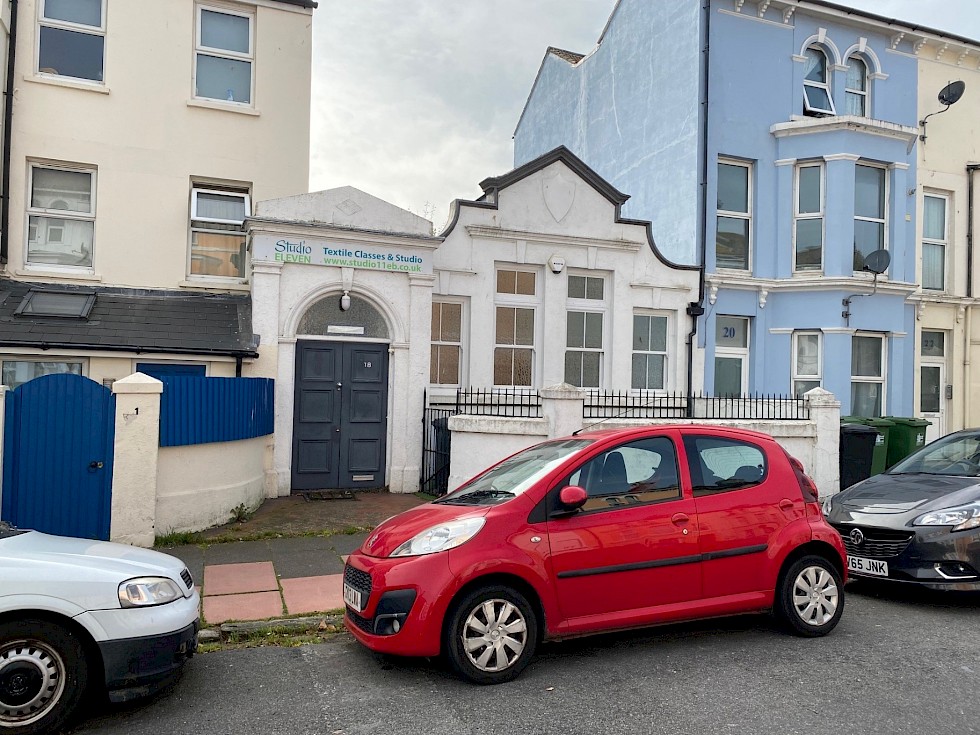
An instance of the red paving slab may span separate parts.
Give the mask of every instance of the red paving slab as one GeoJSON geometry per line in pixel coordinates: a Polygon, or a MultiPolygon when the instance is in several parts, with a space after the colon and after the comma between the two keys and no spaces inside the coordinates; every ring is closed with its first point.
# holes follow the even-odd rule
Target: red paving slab
{"type": "Polygon", "coordinates": [[[279,617],[283,614],[282,601],[279,592],[259,592],[246,594],[231,594],[204,598],[203,607],[204,618],[208,624],[217,624],[229,621],[261,620],[268,618],[279,617]]]}
{"type": "Polygon", "coordinates": [[[204,573],[204,594],[208,597],[218,595],[227,595],[271,591],[278,592],[279,587],[272,562],[256,562],[252,563],[243,563],[205,566],[204,573]]]}
{"type": "Polygon", "coordinates": [[[343,582],[343,574],[287,579],[281,579],[283,595],[288,613],[295,614],[317,612],[323,612],[344,607],[342,586],[343,582]]]}

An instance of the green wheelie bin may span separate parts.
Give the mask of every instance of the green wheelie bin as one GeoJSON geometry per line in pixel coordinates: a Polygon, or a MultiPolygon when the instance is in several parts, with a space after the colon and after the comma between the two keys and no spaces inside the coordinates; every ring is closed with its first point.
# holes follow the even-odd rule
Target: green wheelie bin
{"type": "Polygon", "coordinates": [[[925,445],[926,428],[931,425],[930,421],[921,418],[888,416],[884,417],[895,424],[890,431],[887,452],[887,469],[925,445]]]}

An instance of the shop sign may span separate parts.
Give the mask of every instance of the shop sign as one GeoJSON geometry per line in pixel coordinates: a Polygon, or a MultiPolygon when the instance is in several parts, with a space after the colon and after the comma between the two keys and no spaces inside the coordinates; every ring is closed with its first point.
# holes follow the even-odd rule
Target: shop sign
{"type": "Polygon", "coordinates": [[[272,262],[341,267],[408,273],[432,273],[431,253],[383,245],[340,245],[326,241],[297,238],[287,238],[265,235],[254,237],[252,258],[254,262],[272,262]]]}

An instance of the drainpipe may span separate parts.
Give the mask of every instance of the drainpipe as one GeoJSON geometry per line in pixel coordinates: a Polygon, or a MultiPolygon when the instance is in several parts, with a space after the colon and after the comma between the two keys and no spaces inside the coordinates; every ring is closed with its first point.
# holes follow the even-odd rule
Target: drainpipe
{"type": "Polygon", "coordinates": [[[700,133],[701,159],[701,172],[699,186],[699,198],[700,218],[698,235],[700,243],[699,291],[698,301],[689,303],[686,312],[691,319],[691,330],[688,334],[686,344],[687,350],[686,413],[688,418],[693,417],[694,401],[693,378],[693,361],[695,341],[699,320],[704,314],[706,253],[707,209],[708,141],[708,118],[709,60],[711,0],[702,0],[702,65],[700,77],[700,91],[702,124],[700,133]]]}
{"type": "Polygon", "coordinates": [[[0,181],[0,238],[0,266],[4,266],[8,261],[8,250],[10,211],[10,195],[9,197],[13,106],[14,76],[16,49],[16,39],[18,8],[18,0],[10,0],[10,22],[6,68],[6,84],[4,94],[4,110],[1,163],[2,170],[2,181],[0,181]]]}
{"type": "MultiPolygon", "coordinates": [[[[963,422],[964,428],[972,426],[971,405],[971,390],[972,368],[971,342],[973,315],[973,308],[971,304],[966,311],[966,322],[964,332],[964,384],[962,389],[963,401],[963,422]]],[[[966,295],[968,299],[973,297],[974,223],[974,174],[980,168],[980,164],[968,164],[966,168],[968,179],[968,216],[966,237],[967,243],[967,282],[966,295]]]]}

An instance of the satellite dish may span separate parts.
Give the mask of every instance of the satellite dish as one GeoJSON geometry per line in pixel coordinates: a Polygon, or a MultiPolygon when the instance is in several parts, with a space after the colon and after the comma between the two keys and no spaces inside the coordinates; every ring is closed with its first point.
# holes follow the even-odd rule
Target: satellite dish
{"type": "Polygon", "coordinates": [[[948,106],[953,104],[961,98],[965,90],[965,83],[962,81],[954,81],[946,85],[938,95],[938,99],[941,104],[948,106]]]}
{"type": "Polygon", "coordinates": [[[890,264],[890,253],[884,249],[879,249],[868,254],[863,265],[863,270],[871,272],[877,276],[885,272],[890,264]]]}

